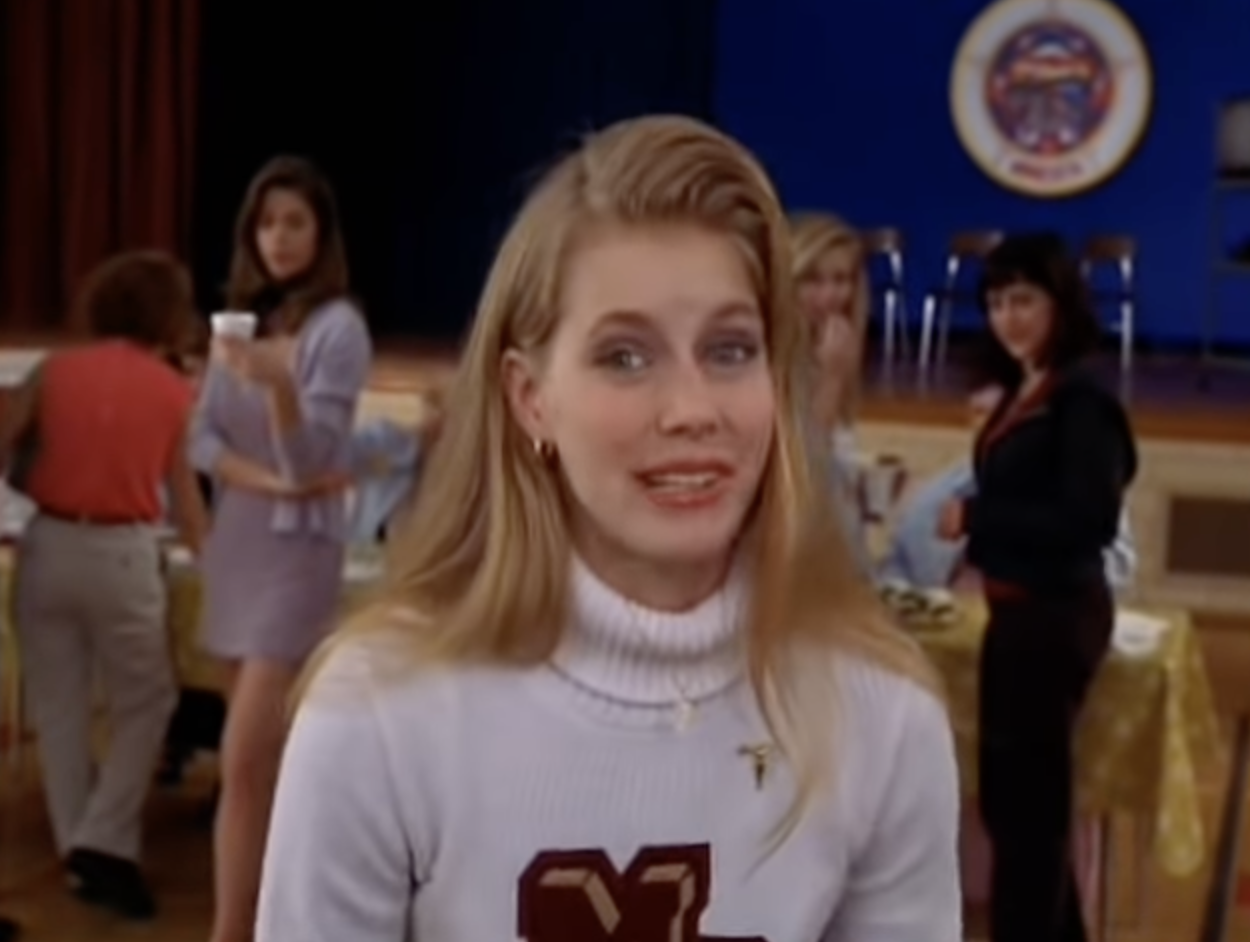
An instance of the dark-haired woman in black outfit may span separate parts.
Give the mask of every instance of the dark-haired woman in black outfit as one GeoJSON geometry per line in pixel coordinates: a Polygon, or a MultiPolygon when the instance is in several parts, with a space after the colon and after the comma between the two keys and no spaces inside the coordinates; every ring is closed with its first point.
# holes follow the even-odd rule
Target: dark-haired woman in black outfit
{"type": "Polygon", "coordinates": [[[1120,401],[1083,370],[1082,361],[1097,343],[1097,321],[1078,268],[1059,239],[1048,235],[1025,235],[1006,239],[987,259],[979,295],[990,324],[988,378],[1008,391],[975,442],[976,497],[946,506],[939,529],[945,538],[968,537],[968,561],[981,572],[990,617],[981,660],[979,784],[982,815],[993,848],[990,935],[994,942],[1083,942],[1086,935],[1071,856],[1073,809],[1072,741],[1075,723],[1090,683],[1106,653],[1114,622],[1114,604],[1105,576],[1101,551],[1114,541],[1124,492],[1136,473],[1137,455],[1130,423],[1120,401]]]}

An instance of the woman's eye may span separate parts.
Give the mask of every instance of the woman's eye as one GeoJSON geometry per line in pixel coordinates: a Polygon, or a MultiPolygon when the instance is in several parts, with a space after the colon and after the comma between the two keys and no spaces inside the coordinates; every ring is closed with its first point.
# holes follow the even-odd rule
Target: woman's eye
{"type": "Polygon", "coordinates": [[[615,371],[626,372],[636,372],[646,367],[646,358],[639,351],[626,348],[619,348],[608,351],[600,359],[601,364],[615,371]]]}
{"type": "Polygon", "coordinates": [[[711,350],[712,359],[718,364],[731,366],[751,362],[759,353],[759,345],[755,343],[737,341],[715,344],[711,350]]]}

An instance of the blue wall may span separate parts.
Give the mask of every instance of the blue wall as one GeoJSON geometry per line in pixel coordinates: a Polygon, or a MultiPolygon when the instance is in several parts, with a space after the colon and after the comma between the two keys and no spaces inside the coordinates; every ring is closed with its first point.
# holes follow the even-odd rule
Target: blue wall
{"type": "MultiPolygon", "coordinates": [[[[818,0],[720,0],[717,121],[758,153],[774,176],[789,207],[833,209],[860,226],[895,225],[908,234],[913,298],[938,279],[945,240],[951,231],[984,227],[1057,229],[1075,240],[1097,231],[1137,236],[1141,255],[1139,336],[1166,343],[1196,341],[1207,298],[1215,108],[1220,99],[1250,92],[1250,0],[1197,0],[1186,8],[1175,0],[1121,0],[1121,7],[1133,18],[1151,54],[1155,75],[1155,105],[1151,124],[1139,152],[1118,176],[1092,192],[1060,201],[1036,201],[1012,194],[986,178],[966,156],[955,135],[948,106],[949,75],[954,52],[968,24],[988,4],[981,0],[880,0],[856,3],[818,0]]],[[[1226,340],[1250,343],[1250,281],[1225,286],[1221,305],[1226,340]]],[[[1250,193],[1244,193],[1228,211],[1233,236],[1250,237],[1250,193]]]]}

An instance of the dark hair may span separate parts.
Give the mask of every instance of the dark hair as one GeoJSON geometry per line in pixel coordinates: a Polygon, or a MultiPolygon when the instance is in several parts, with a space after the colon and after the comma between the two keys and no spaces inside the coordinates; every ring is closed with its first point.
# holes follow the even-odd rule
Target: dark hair
{"type": "MultiPolygon", "coordinates": [[[[1096,350],[1100,332],[1097,315],[1079,265],[1069,252],[1063,238],[1053,233],[1027,233],[1006,237],[986,256],[977,293],[979,307],[989,319],[989,293],[1013,284],[1026,283],[1042,289],[1053,301],[1054,317],[1042,355],[1044,366],[1062,371],[1096,350]]],[[[982,385],[997,383],[1011,389],[1017,388],[1022,378],[1022,367],[999,342],[990,329],[985,336],[985,348],[977,380],[982,385]]]]}
{"type": "Polygon", "coordinates": [[[298,157],[280,156],[269,161],[251,181],[236,221],[234,250],[226,299],[230,307],[239,310],[258,310],[270,296],[278,301],[274,312],[277,331],[295,334],[318,305],[348,293],[348,267],[334,194],[327,179],[310,161],[298,157]],[[305,200],[311,209],[317,225],[317,252],[309,270],[298,277],[293,284],[276,285],[270,277],[259,252],[256,235],[265,199],[272,189],[290,190],[305,200]]]}
{"type": "Polygon", "coordinates": [[[121,338],[152,349],[171,349],[179,345],[194,317],[194,299],[192,281],[187,269],[172,256],[162,251],[146,250],[121,253],[104,261],[88,275],[79,292],[76,301],[80,322],[85,322],[93,336],[101,338],[121,338]]]}

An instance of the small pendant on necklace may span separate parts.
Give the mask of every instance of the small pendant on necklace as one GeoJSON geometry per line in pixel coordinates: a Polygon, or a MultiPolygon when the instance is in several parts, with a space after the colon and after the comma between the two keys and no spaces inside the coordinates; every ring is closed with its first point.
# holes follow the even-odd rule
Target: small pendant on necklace
{"type": "Polygon", "coordinates": [[[695,711],[695,706],[690,700],[683,697],[678,703],[676,712],[675,725],[678,732],[685,732],[693,723],[695,711]]]}

